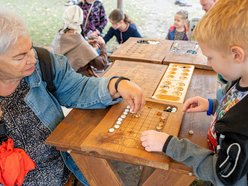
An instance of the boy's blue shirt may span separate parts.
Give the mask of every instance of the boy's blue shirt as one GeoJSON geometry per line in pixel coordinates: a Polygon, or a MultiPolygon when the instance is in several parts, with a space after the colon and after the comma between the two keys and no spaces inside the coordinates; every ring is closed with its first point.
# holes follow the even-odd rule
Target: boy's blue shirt
{"type": "MultiPolygon", "coordinates": [[[[68,62],[66,57],[59,55],[55,55],[51,54],[51,57],[53,57],[53,71],[55,77],[53,83],[57,90],[52,94],[46,88],[46,82],[42,81],[41,75],[42,76],[40,68],[38,59],[36,60],[35,71],[29,76],[24,78],[30,88],[29,92],[25,98],[26,103],[45,126],[52,132],[56,127],[62,120],[64,117],[61,107],[62,106],[70,108],[95,109],[105,108],[109,105],[117,103],[121,101],[121,99],[112,100],[108,90],[108,86],[110,78],[90,78],[77,73],[71,68],[68,62]]],[[[75,175],[81,182],[87,185],[87,182],[86,182],[78,168],[69,155],[65,153],[61,153],[66,165],[75,175]]]]}

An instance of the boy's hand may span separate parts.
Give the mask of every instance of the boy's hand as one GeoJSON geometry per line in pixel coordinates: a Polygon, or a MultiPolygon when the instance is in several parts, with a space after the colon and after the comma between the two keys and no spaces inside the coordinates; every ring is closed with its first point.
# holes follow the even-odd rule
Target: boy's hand
{"type": "Polygon", "coordinates": [[[207,99],[197,96],[198,97],[194,97],[187,99],[189,100],[186,100],[183,106],[183,111],[186,112],[203,112],[208,110],[208,108],[209,104],[207,99]]]}
{"type": "Polygon", "coordinates": [[[153,151],[158,152],[162,152],[164,144],[169,136],[167,133],[159,132],[158,132],[154,130],[147,130],[142,133],[140,139],[142,143],[142,146],[144,146],[146,151],[150,152],[153,151]]]}

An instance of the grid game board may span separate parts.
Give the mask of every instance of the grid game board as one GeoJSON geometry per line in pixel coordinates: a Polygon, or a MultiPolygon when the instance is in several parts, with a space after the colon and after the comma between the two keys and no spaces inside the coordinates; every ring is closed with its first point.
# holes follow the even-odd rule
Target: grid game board
{"type": "Polygon", "coordinates": [[[141,61],[151,63],[157,63],[162,64],[163,60],[165,56],[164,51],[168,51],[170,47],[170,43],[166,42],[166,40],[153,39],[141,38],[129,38],[126,42],[119,47],[114,53],[110,55],[110,59],[115,60],[124,60],[141,61]]]}
{"type": "Polygon", "coordinates": [[[105,152],[111,151],[111,154],[130,156],[141,159],[141,160],[145,161],[149,160],[158,162],[165,161],[165,157],[161,154],[153,154],[146,152],[142,146],[139,138],[141,133],[146,130],[154,130],[166,132],[169,134],[177,136],[179,132],[181,123],[183,116],[182,108],[182,104],[164,104],[153,102],[147,101],[145,106],[143,110],[138,115],[131,114],[130,111],[123,120],[122,124],[118,128],[113,131],[109,132],[109,128],[114,128],[119,118],[127,108],[127,104],[123,102],[113,106],[102,120],[98,125],[88,136],[85,140],[82,146],[81,146],[83,150],[90,151],[101,154],[101,152],[105,152]]]}

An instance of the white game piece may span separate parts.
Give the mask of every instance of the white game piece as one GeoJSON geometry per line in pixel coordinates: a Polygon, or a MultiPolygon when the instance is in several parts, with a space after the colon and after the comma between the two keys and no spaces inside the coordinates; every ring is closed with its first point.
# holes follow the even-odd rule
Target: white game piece
{"type": "Polygon", "coordinates": [[[118,121],[122,122],[123,120],[124,119],[120,117],[119,116],[118,121]]]}
{"type": "Polygon", "coordinates": [[[120,125],[116,125],[118,124],[114,125],[114,128],[117,129],[121,126],[120,125]]]}
{"type": "Polygon", "coordinates": [[[129,109],[131,108],[129,104],[126,108],[129,109]]]}
{"type": "Polygon", "coordinates": [[[109,130],[107,130],[111,133],[115,131],[115,129],[113,128],[109,128],[109,130]]]}
{"type": "Polygon", "coordinates": [[[176,112],[177,110],[174,106],[171,111],[172,112],[176,112]]]}
{"type": "Polygon", "coordinates": [[[121,121],[117,121],[116,123],[117,125],[121,125],[122,122],[121,121]]]}
{"type": "Polygon", "coordinates": [[[124,115],[121,115],[121,118],[124,118],[122,119],[126,118],[126,115],[122,114],[124,115]]]}
{"type": "Polygon", "coordinates": [[[188,132],[191,136],[192,134],[193,136],[194,132],[193,130],[189,130],[188,132]]]}
{"type": "Polygon", "coordinates": [[[129,112],[131,110],[129,109],[125,109],[124,113],[125,112],[129,112]]]}
{"type": "Polygon", "coordinates": [[[127,112],[123,112],[123,115],[127,115],[129,113],[127,112]]]}

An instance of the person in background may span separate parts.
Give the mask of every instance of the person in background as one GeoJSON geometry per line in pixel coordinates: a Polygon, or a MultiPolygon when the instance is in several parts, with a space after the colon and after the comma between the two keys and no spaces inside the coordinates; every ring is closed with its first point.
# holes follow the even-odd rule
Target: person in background
{"type": "Polygon", "coordinates": [[[167,35],[166,39],[171,40],[185,40],[185,41],[189,40],[188,37],[188,12],[183,10],[181,10],[177,12],[174,18],[174,25],[170,27],[167,35]]]}
{"type": "Polygon", "coordinates": [[[202,11],[203,10],[206,12],[208,12],[212,7],[216,1],[217,0],[200,0],[200,3],[202,7],[202,11]]]}
{"type": "Polygon", "coordinates": [[[75,71],[84,75],[89,76],[97,76],[92,67],[97,70],[102,70],[106,67],[108,63],[108,59],[106,50],[106,46],[104,40],[99,36],[97,36],[96,41],[98,45],[97,45],[100,49],[100,56],[96,51],[96,49],[91,46],[81,35],[81,25],[83,21],[83,12],[81,8],[76,5],[73,5],[66,8],[63,15],[64,25],[63,29],[60,29],[53,40],[52,47],[55,53],[63,55],[67,57],[70,64],[75,71]]]}
{"type": "Polygon", "coordinates": [[[163,152],[174,160],[181,162],[193,169],[195,176],[203,180],[210,181],[215,185],[220,186],[226,185],[239,186],[248,186],[248,180],[248,108],[248,36],[247,32],[248,28],[248,0],[218,0],[208,13],[200,20],[194,31],[194,35],[202,50],[203,54],[207,56],[209,65],[218,73],[222,75],[229,82],[226,94],[221,101],[196,97],[188,99],[184,104],[183,110],[186,112],[207,112],[208,116],[213,114],[213,119],[210,125],[207,136],[210,150],[200,147],[186,139],[180,139],[165,133],[154,131],[146,131],[142,133],[141,138],[142,143],[146,151],[163,152]]]}
{"type": "Polygon", "coordinates": [[[121,44],[128,40],[130,36],[131,37],[136,37],[141,38],[141,35],[137,29],[136,25],[131,21],[127,15],[123,13],[123,11],[119,9],[116,9],[112,11],[109,16],[109,21],[110,21],[112,26],[109,29],[107,33],[104,37],[105,43],[107,43],[111,38],[115,36],[117,40],[118,43],[121,44]]]}
{"type": "Polygon", "coordinates": [[[84,16],[84,21],[82,25],[82,34],[86,39],[88,38],[95,37],[101,35],[103,30],[107,24],[107,16],[105,12],[105,9],[102,3],[98,0],[80,0],[82,1],[78,3],[78,6],[83,10],[84,16]]]}
{"type": "MultiPolygon", "coordinates": [[[[47,84],[42,78],[42,74],[38,57],[36,51],[33,47],[26,25],[19,15],[9,11],[5,7],[0,9],[0,94],[0,106],[2,114],[1,122],[3,122],[8,136],[13,139],[15,148],[22,148],[26,153],[35,163],[35,168],[25,176],[23,185],[28,186],[45,186],[43,185],[55,186],[64,185],[67,181],[70,171],[76,176],[79,181],[85,185],[89,185],[69,154],[58,150],[54,147],[45,144],[45,140],[64,118],[61,106],[65,106],[68,108],[93,109],[100,108],[105,108],[121,101],[121,96],[131,107],[131,112],[137,113],[144,106],[145,102],[142,90],[134,83],[122,77],[99,78],[82,76],[74,71],[69,64],[65,56],[50,53],[50,58],[53,59],[51,70],[54,76],[53,83],[56,91],[50,92],[47,88],[47,84]]],[[[3,177],[11,175],[3,175],[1,171],[1,181],[3,177]]],[[[11,162],[13,165],[20,162],[17,158],[17,162],[11,162]]]]}
{"type": "Polygon", "coordinates": [[[173,4],[180,6],[187,6],[188,7],[192,5],[187,4],[186,0],[175,0],[175,3],[173,4]]]}

